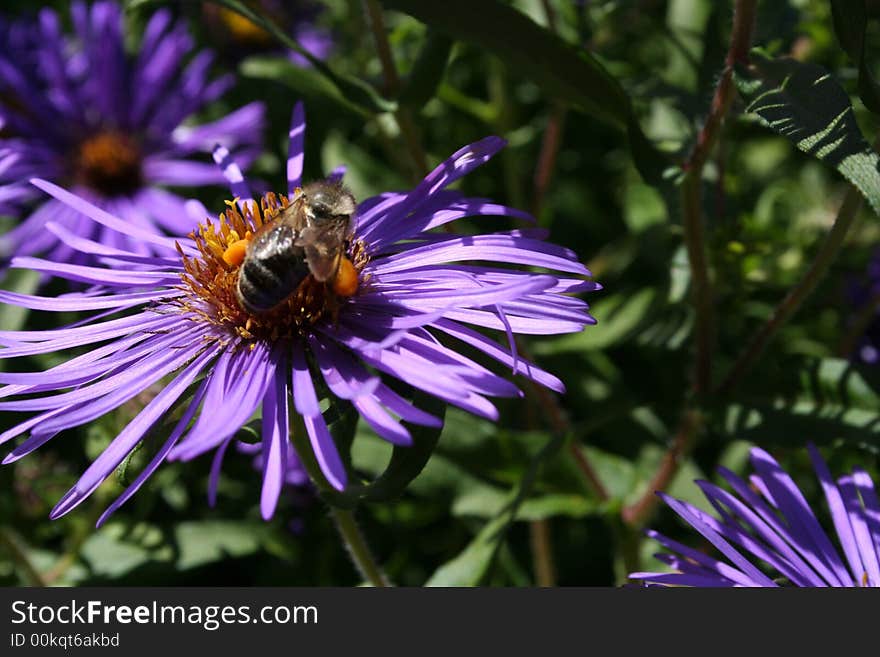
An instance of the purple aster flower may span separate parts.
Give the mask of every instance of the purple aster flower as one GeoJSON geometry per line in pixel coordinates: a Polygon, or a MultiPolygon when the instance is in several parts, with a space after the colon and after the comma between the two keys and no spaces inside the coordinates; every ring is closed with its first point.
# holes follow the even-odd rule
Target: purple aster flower
{"type": "Polygon", "coordinates": [[[214,56],[205,50],[185,62],[194,45],[184,23],[173,23],[169,11],[157,11],[148,22],[136,54],[125,53],[122,10],[113,2],[100,1],[88,6],[81,2],[71,3],[72,35],[63,34],[58,14],[42,8],[36,21],[0,22],[0,195],[0,212],[27,218],[0,239],[0,258],[51,251],[54,261],[85,262],[84,255],[43,228],[48,220],[79,236],[143,254],[154,251],[151,245],[98,225],[54,199],[33,207],[39,193],[27,181],[34,176],[64,185],[83,198],[145,231],[185,235],[194,228],[199,218],[188,211],[183,199],[159,185],[182,187],[224,183],[223,175],[207,162],[192,160],[219,143],[236,151],[244,164],[259,155],[264,106],[254,102],[209,123],[194,125],[182,123],[207,104],[216,100],[234,83],[231,75],[212,80],[207,76],[214,56]]]}
{"type": "Polygon", "coordinates": [[[808,449],[827,502],[840,549],[824,530],[793,480],[767,452],[756,447],[751,452],[751,463],[755,471],[747,482],[723,467],[718,470],[734,493],[706,481],[696,482],[719,515],[718,519],[685,502],[660,494],[665,502],[719,551],[723,558],[718,559],[652,531],[647,534],[673,553],[655,555],[678,572],[647,572],[630,574],[630,578],[653,584],[706,587],[746,586],[751,587],[776,587],[779,580],[800,587],[852,586],[880,586],[880,503],[870,476],[860,467],[834,481],[818,450],[811,444],[808,449]]]}
{"type": "Polygon", "coordinates": [[[0,444],[30,433],[4,460],[6,464],[25,456],[61,432],[104,415],[161,381],[164,386],[99,456],[51,512],[56,519],[84,501],[178,401],[184,412],[146,467],[101,518],[100,523],[134,493],[165,459],[187,460],[208,452],[214,452],[209,494],[213,496],[225,451],[242,425],[261,411],[263,480],[261,506],[263,517],[271,517],[293,458],[288,409],[292,408],[327,483],[344,490],[349,478],[322,412],[322,389],[331,405],[337,399],[351,405],[378,435],[396,445],[412,444],[408,425],[442,426],[442,420],[412,404],[400,391],[400,383],[485,418],[498,418],[490,398],[522,395],[515,383],[458,351],[462,345],[543,386],[563,392],[562,381],[516,354],[514,334],[558,334],[579,331],[594,321],[585,302],[570,293],[599,289],[572,251],[544,241],[545,233],[536,228],[475,235],[431,231],[465,217],[531,219],[523,212],[446,188],[501,150],[505,141],[492,136],[458,150],[408,193],[385,193],[362,201],[355,210],[339,271],[345,272],[346,286],[338,278],[321,283],[308,274],[294,292],[266,312],[252,312],[240,305],[236,291],[244,247],[262,225],[276,221],[283,209],[300,200],[305,122],[301,104],[295,107],[290,135],[287,196],[270,193],[254,203],[239,169],[222,146],[215,154],[237,198],[216,221],[207,220],[188,238],[175,242],[122,219],[45,180],[33,183],[107,232],[119,234],[114,246],[90,240],[53,221],[46,228],[69,248],[96,259],[90,266],[17,256],[10,264],[96,286],[55,299],[0,291],[0,302],[49,311],[100,311],[89,319],[59,330],[0,332],[0,359],[88,347],[86,351],[45,372],[0,372],[0,399],[28,394],[29,398],[0,402],[0,410],[37,413],[0,435],[0,444]],[[131,241],[147,243],[155,253],[144,254],[125,247],[131,241]],[[499,343],[484,334],[485,328],[507,336],[499,343]],[[518,264],[549,273],[516,268],[518,264]]]}

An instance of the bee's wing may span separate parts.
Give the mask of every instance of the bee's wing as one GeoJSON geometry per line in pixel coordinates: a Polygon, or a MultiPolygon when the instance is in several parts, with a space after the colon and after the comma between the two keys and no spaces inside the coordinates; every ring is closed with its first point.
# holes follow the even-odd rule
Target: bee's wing
{"type": "Polygon", "coordinates": [[[337,271],[342,254],[346,230],[345,223],[334,223],[323,226],[308,226],[300,231],[296,240],[296,244],[304,249],[306,259],[312,274],[317,281],[324,282],[333,277],[337,271]]]}
{"type": "Polygon", "coordinates": [[[261,236],[276,228],[281,224],[286,224],[298,232],[307,225],[307,218],[305,212],[305,206],[301,194],[292,200],[288,206],[281,211],[276,219],[272,221],[266,221],[258,228],[254,232],[249,249],[258,243],[261,236]]]}

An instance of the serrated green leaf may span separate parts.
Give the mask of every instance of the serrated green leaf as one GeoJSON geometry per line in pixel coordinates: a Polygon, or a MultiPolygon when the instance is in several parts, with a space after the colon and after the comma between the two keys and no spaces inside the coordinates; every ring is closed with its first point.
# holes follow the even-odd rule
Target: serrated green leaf
{"type": "Polygon", "coordinates": [[[800,150],[832,166],[857,187],[876,211],[880,213],[880,158],[864,138],[857,124],[849,98],[838,82],[822,66],[790,59],[771,59],[757,50],[752,52],[751,66],[737,66],[735,79],[740,92],[748,102],[747,112],[755,113],[766,126],[790,139],[800,150]]]}
{"type": "Polygon", "coordinates": [[[880,453],[880,397],[877,393],[877,382],[868,380],[871,375],[845,360],[828,358],[820,361],[802,371],[799,377],[799,389],[792,394],[781,394],[772,398],[753,398],[743,393],[729,405],[720,410],[719,429],[731,437],[765,445],[789,445],[802,446],[809,440],[821,445],[843,440],[880,453]]]}

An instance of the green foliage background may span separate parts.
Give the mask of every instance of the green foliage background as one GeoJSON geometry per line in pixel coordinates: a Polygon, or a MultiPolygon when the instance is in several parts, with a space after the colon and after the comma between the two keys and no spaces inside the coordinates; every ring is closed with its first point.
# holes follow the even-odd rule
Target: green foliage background
{"type": "MultiPolygon", "coordinates": [[[[620,519],[622,508],[640,498],[679,425],[682,409],[691,403],[694,317],[678,197],[679,170],[709,110],[727,48],[733,3],[717,0],[386,1],[384,13],[400,85],[386,84],[360,1],[329,1],[319,21],[334,34],[335,48],[326,69],[297,69],[278,51],[241,58],[201,19],[199,3],[128,2],[133,42],[154,6],[164,3],[189,20],[200,45],[228,49],[217,66],[239,72],[238,84],[207,114],[211,116],[260,98],[268,104],[267,150],[250,172],[281,188],[288,117],[295,100],[305,100],[307,113],[306,175],[317,178],[342,162],[348,165],[347,181],[358,197],[410,186],[420,175],[404,133],[409,120],[431,166],[467,143],[493,133],[509,139],[508,149],[462,181],[467,192],[533,211],[554,240],[575,250],[605,288],[588,299],[600,324],[573,336],[528,340],[528,350],[569,387],[559,402],[565,426],[560,432],[546,398],[500,403],[501,420],[496,425],[451,409],[434,455],[398,501],[360,505],[356,516],[392,580],[401,585],[444,584],[530,585],[536,582],[535,540],[547,533],[558,585],[622,584],[628,571],[661,567],[650,556],[658,547],[620,519]],[[546,192],[534,182],[549,125],[562,130],[546,192]],[[611,499],[598,500],[571,458],[572,445],[592,461],[611,499]]],[[[359,583],[321,499],[307,489],[289,489],[270,523],[259,519],[259,476],[248,458],[229,452],[214,510],[205,499],[209,459],[167,465],[100,531],[93,524],[129,474],[110,479],[77,511],[52,523],[48,510],[137,409],[127,407],[79,431],[66,432],[26,459],[0,469],[0,583],[159,585],[353,585],[359,583]]],[[[705,171],[701,199],[714,285],[716,379],[720,378],[817,254],[852,179],[876,205],[876,157],[867,145],[878,132],[878,120],[866,107],[877,40],[871,30],[841,48],[834,32],[831,3],[824,0],[761,1],[754,42],[770,59],[789,55],[798,74],[827,71],[835,93],[790,94],[783,111],[807,125],[850,100],[855,108],[844,131],[853,152],[801,150],[757,107],[737,99],[705,171]],[[858,153],[871,160],[866,169],[841,168],[843,157],[858,153]]],[[[865,206],[820,285],[780,332],[734,394],[699,402],[707,422],[698,443],[667,490],[705,508],[693,479],[712,478],[717,464],[744,473],[749,445],[760,444],[781,460],[822,514],[825,506],[803,447],[810,440],[821,445],[834,473],[861,463],[878,479],[879,371],[846,361],[851,328],[860,309],[851,306],[845,290],[862,278],[879,236],[877,215],[865,206]]],[[[390,454],[389,448],[360,425],[353,448],[353,461],[366,477],[380,474],[390,454]]],[[[699,545],[698,537],[662,508],[649,524],[688,544],[699,545]]],[[[774,87],[773,77],[738,69],[737,83],[747,101],[774,87]]],[[[3,307],[0,323],[4,329],[61,320],[3,307]]],[[[16,274],[4,280],[7,289],[33,290],[34,277],[16,274]]],[[[200,195],[209,208],[221,208],[225,190],[210,188],[200,195]]],[[[53,356],[14,365],[34,369],[58,362],[53,356]]],[[[5,3],[9,13],[32,12],[33,2],[5,3]]],[[[502,225],[472,222],[473,230],[496,230],[502,225]]],[[[6,413],[0,428],[17,420],[6,413]]]]}

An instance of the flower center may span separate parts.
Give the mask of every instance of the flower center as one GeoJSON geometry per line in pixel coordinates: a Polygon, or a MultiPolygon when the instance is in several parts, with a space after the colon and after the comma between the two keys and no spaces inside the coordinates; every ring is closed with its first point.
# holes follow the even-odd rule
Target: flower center
{"type": "MultiPolygon", "coordinates": [[[[202,320],[224,327],[245,340],[275,340],[305,335],[320,319],[329,318],[334,321],[347,298],[353,296],[367,280],[361,273],[368,260],[363,243],[355,239],[348,243],[335,276],[326,282],[319,282],[310,274],[278,305],[264,312],[251,312],[241,304],[237,292],[238,280],[248,245],[258,231],[271,229],[271,225],[290,203],[287,197],[268,192],[259,202],[249,202],[242,213],[235,201],[226,201],[227,210],[219,215],[219,225],[208,219],[191,234],[199,251],[199,256],[183,256],[184,272],[181,276],[187,295],[173,302],[202,320]]],[[[295,257],[291,256],[291,268],[297,265],[295,257]]]]}
{"type": "Polygon", "coordinates": [[[123,133],[113,130],[109,130],[94,135],[81,143],[76,155],[75,170],[77,178],[83,183],[106,196],[124,195],[135,191],[141,184],[141,153],[135,141],[123,133]]]}

